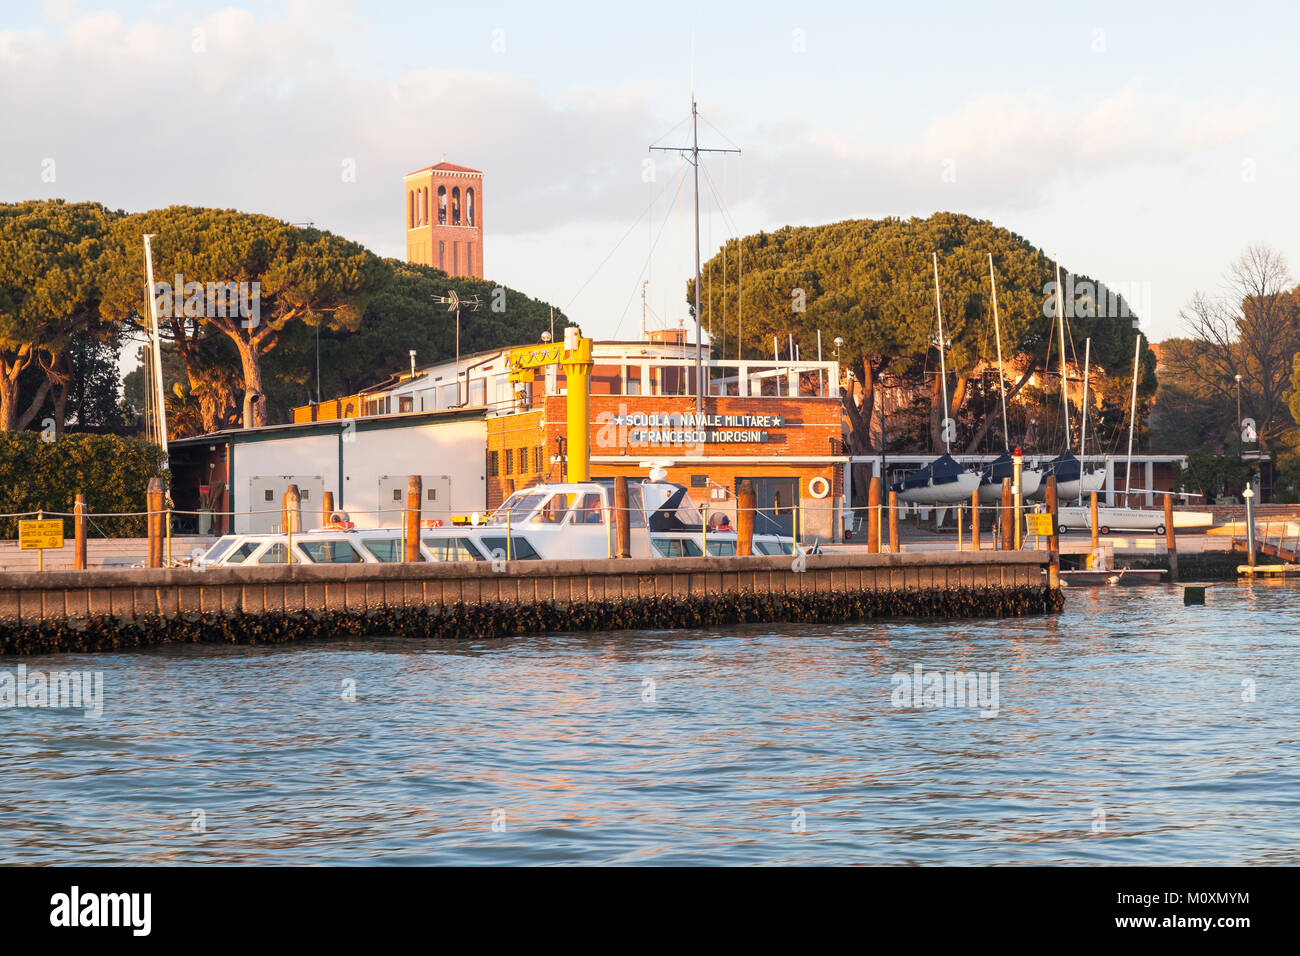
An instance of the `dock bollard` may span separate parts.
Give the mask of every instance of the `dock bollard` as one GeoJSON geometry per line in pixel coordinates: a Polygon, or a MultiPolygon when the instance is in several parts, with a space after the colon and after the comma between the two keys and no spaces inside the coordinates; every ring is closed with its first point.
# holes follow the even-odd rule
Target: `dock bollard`
{"type": "Polygon", "coordinates": [[[897,493],[891,490],[888,496],[889,528],[891,547],[892,553],[901,553],[901,548],[898,526],[898,512],[897,493]]]}
{"type": "Polygon", "coordinates": [[[1169,570],[1169,579],[1172,583],[1178,580],[1178,560],[1172,504],[1172,493],[1167,493],[1164,497],[1164,519],[1169,570]]]}
{"type": "Polygon", "coordinates": [[[753,552],[753,540],[756,505],[756,495],[754,487],[750,481],[746,480],[741,482],[737,495],[737,556],[751,556],[753,552]]]}
{"type": "Polygon", "coordinates": [[[616,476],[614,483],[614,508],[615,556],[619,558],[630,558],[630,531],[628,486],[626,476],[616,476]]]}
{"type": "Polygon", "coordinates": [[[1054,590],[1060,588],[1060,565],[1057,481],[1055,475],[1047,477],[1045,496],[1047,512],[1050,517],[1051,525],[1051,532],[1048,539],[1049,561],[1048,573],[1049,581],[1049,587],[1054,590]]]}
{"type": "Polygon", "coordinates": [[[420,513],[423,490],[421,477],[417,475],[409,475],[408,480],[406,507],[404,518],[404,535],[405,539],[404,562],[413,563],[420,561],[420,513]]]}
{"type": "Polygon", "coordinates": [[[871,478],[869,483],[867,527],[868,553],[879,553],[880,549],[881,523],[880,519],[881,491],[881,478],[876,476],[871,478]]]}
{"type": "Polygon", "coordinates": [[[75,500],[74,509],[74,570],[87,570],[86,522],[86,503],[84,494],[78,493],[75,500]]]}
{"type": "Polygon", "coordinates": [[[148,482],[146,496],[148,517],[147,522],[148,552],[147,567],[159,569],[162,565],[163,545],[162,541],[163,501],[163,486],[160,477],[154,477],[148,482]]]}
{"type": "Polygon", "coordinates": [[[1012,510],[1012,482],[1010,477],[1002,479],[1001,507],[999,516],[1000,520],[1000,550],[1012,550],[1013,533],[1012,528],[1013,523],[1012,510]]]}
{"type": "Polygon", "coordinates": [[[1098,493],[1094,491],[1090,493],[1090,513],[1091,535],[1091,550],[1095,554],[1099,547],[1099,536],[1098,493]]]}

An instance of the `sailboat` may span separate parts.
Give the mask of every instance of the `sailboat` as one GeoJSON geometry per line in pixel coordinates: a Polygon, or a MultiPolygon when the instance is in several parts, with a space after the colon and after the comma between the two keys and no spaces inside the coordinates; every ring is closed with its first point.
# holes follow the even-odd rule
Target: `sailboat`
{"type": "MultiPolygon", "coordinates": [[[[1010,453],[1009,424],[1007,413],[1005,380],[1000,337],[1000,325],[993,260],[991,253],[988,254],[1000,391],[1004,437],[1004,453],[980,470],[979,498],[982,504],[1000,504],[1002,480],[1006,478],[1014,479],[1014,462],[1010,453]]],[[[1040,469],[1022,466],[1021,473],[1021,494],[1027,496],[1038,491],[1043,474],[1040,469]]]]}
{"type": "MultiPolygon", "coordinates": [[[[1062,398],[1062,411],[1065,433],[1066,451],[1045,464],[1042,470],[1043,482],[1035,496],[1044,497],[1047,477],[1052,476],[1056,478],[1057,501],[1081,500],[1083,496],[1102,489],[1105,481],[1105,473],[1103,469],[1086,470],[1081,460],[1070,451],[1071,439],[1070,432],[1068,390],[1065,351],[1065,335],[1063,301],[1060,267],[1058,262],[1056,266],[1057,285],[1056,292],[1056,312],[1058,324],[1062,398]]],[[[1083,453],[1082,437],[1086,430],[1086,404],[1085,400],[1084,421],[1081,431],[1080,455],[1083,453]]]]}
{"type": "MultiPolygon", "coordinates": [[[[1166,532],[1162,510],[1122,507],[1098,507],[1099,534],[1109,535],[1112,530],[1147,531],[1158,535],[1166,532]]],[[[1136,394],[1142,338],[1140,333],[1136,339],[1131,394],[1130,425],[1125,477],[1125,494],[1127,498],[1130,486],[1134,430],[1136,417],[1136,394]]],[[[1060,508],[1058,514],[1059,531],[1064,534],[1071,528],[1091,528],[1091,506],[1077,506],[1060,508]]],[[[1174,527],[1187,529],[1207,527],[1213,522],[1210,512],[1183,512],[1174,513],[1174,527]]],[[[1080,493],[1087,494],[1100,489],[1100,481],[1095,488],[1088,488],[1080,493]]],[[[1060,485],[1058,482],[1058,493],[1062,500],[1069,500],[1070,496],[1059,492],[1060,485]]],[[[1085,406],[1086,402],[1086,376],[1085,372],[1085,406]]]]}
{"type": "Polygon", "coordinates": [[[969,501],[980,481],[980,475],[966,469],[951,456],[946,375],[945,342],[943,327],[936,252],[933,256],[939,340],[938,344],[943,407],[945,454],[891,487],[901,501],[923,504],[955,504],[969,501]]]}

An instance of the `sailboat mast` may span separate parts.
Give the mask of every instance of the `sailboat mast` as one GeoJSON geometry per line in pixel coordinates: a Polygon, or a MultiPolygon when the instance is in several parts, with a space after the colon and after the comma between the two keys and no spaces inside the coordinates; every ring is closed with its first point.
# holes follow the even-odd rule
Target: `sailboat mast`
{"type": "Polygon", "coordinates": [[[948,400],[946,378],[945,342],[943,327],[937,261],[937,252],[932,254],[933,258],[939,340],[938,345],[941,364],[941,379],[943,403],[943,421],[942,425],[946,452],[950,454],[950,446],[947,423],[948,417],[948,400]]]}
{"type": "Polygon", "coordinates": [[[696,408],[697,416],[701,416],[698,427],[702,429],[704,382],[704,372],[702,362],[701,309],[700,300],[701,276],[700,241],[699,184],[698,112],[693,89],[693,37],[692,40],[692,158],[694,170],[694,208],[695,268],[694,302],[696,344],[696,408]]]}
{"type": "Polygon", "coordinates": [[[1136,338],[1131,397],[1130,425],[1125,478],[1125,496],[1127,500],[1129,495],[1136,410],[1136,395],[1138,370],[1142,338],[1141,332],[1136,338]]]}
{"type": "Polygon", "coordinates": [[[1060,266],[1058,261],[1056,268],[1057,286],[1056,290],[1057,306],[1057,314],[1059,329],[1059,342],[1063,417],[1065,432],[1065,445],[1067,452],[1071,443],[1068,403],[1068,389],[1067,385],[1063,301],[1060,266]]]}
{"type": "Polygon", "coordinates": [[[147,272],[148,294],[151,322],[151,339],[153,372],[158,434],[158,440],[162,451],[163,469],[167,469],[169,454],[166,422],[165,399],[157,306],[157,289],[154,282],[151,241],[155,234],[145,234],[143,238],[147,272]]]}
{"type": "Polygon", "coordinates": [[[1004,450],[1010,452],[1009,437],[1009,423],[1007,413],[1005,383],[1000,335],[1000,326],[993,261],[991,253],[989,253],[990,276],[997,354],[999,380],[1002,414],[1004,426],[1004,450]]]}
{"type": "Polygon", "coordinates": [[[1090,360],[1090,337],[1085,339],[1085,361],[1083,391],[1083,400],[1081,420],[1080,449],[1079,455],[1081,460],[1085,452],[1086,430],[1088,406],[1090,360]]]}

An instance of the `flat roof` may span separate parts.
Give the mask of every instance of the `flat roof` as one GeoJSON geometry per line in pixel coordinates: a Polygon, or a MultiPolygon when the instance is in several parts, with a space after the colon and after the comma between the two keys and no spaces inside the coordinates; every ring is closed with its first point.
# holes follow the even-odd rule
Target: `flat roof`
{"type": "Polygon", "coordinates": [[[309,422],[300,422],[269,425],[251,429],[233,428],[170,441],[169,447],[193,446],[208,443],[236,443],[292,437],[315,433],[336,433],[343,422],[352,422],[358,430],[364,431],[427,424],[463,419],[487,418],[488,409],[485,405],[465,408],[399,413],[309,422]]]}

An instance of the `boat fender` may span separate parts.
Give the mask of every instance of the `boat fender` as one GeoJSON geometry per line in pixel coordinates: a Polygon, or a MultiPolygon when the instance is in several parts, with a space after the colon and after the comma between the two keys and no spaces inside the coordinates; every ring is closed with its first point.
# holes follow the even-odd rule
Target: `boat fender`
{"type": "Polygon", "coordinates": [[[349,530],[354,527],[354,523],[349,520],[346,512],[340,511],[336,511],[331,514],[329,518],[325,523],[326,528],[332,530],[349,530]]]}

